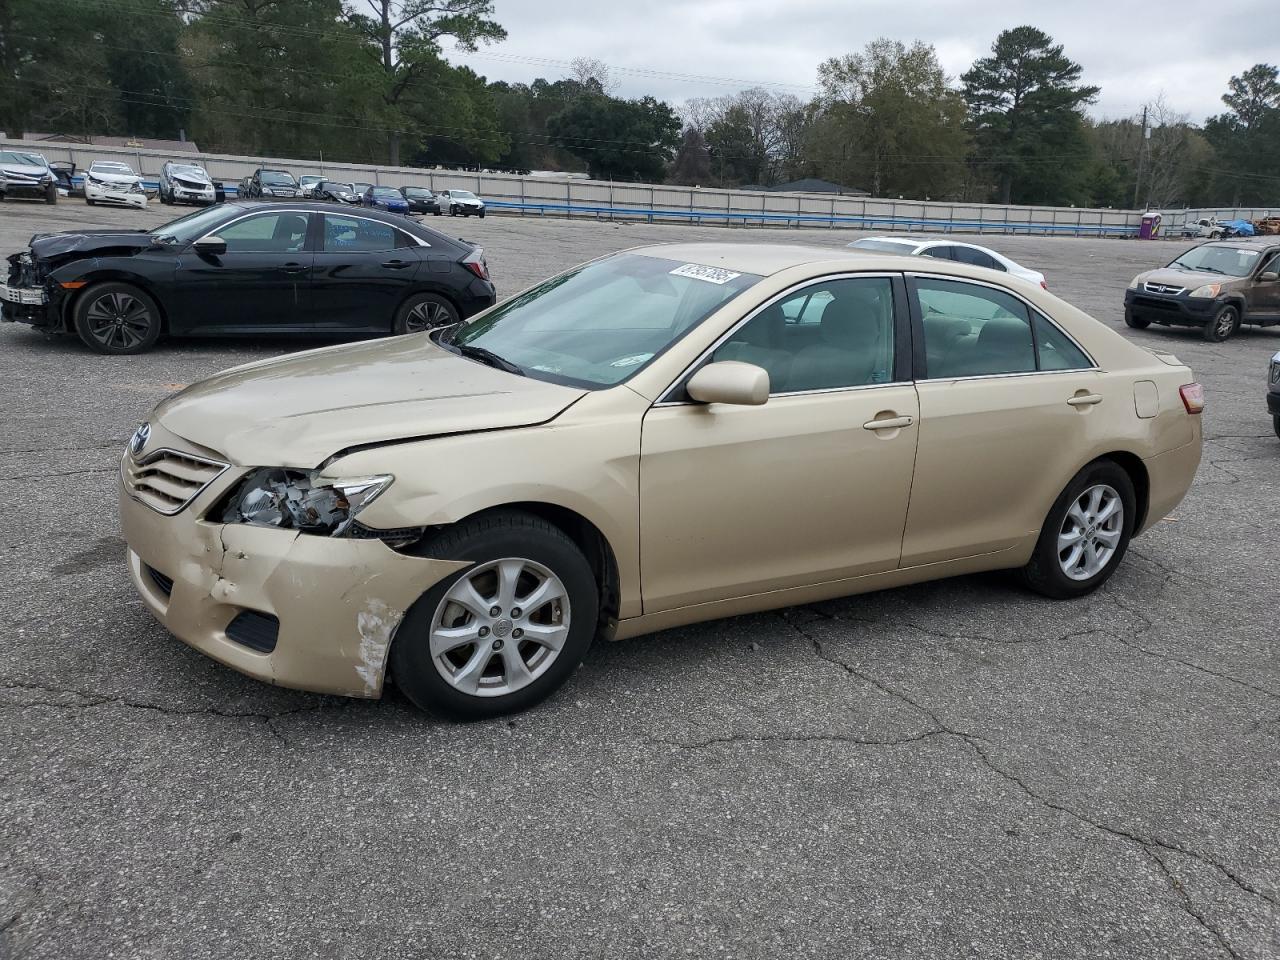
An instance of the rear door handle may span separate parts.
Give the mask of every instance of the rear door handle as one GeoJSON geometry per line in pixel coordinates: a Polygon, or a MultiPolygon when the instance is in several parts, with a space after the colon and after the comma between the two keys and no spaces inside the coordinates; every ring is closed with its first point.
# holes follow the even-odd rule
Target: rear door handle
{"type": "Polygon", "coordinates": [[[873,419],[863,424],[863,429],[874,431],[894,429],[900,429],[911,425],[914,421],[911,416],[900,416],[896,417],[883,419],[873,419]]]}
{"type": "Polygon", "coordinates": [[[1067,404],[1077,407],[1095,405],[1103,401],[1103,396],[1095,394],[1088,394],[1075,396],[1067,400],[1067,404]]]}
{"type": "Polygon", "coordinates": [[[408,261],[397,259],[392,259],[381,264],[382,267],[392,269],[402,269],[412,266],[412,261],[408,261]]]}

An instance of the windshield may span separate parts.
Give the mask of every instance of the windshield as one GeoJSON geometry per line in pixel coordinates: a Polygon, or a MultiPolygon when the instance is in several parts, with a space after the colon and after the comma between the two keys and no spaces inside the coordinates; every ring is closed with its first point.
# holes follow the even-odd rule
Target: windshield
{"type": "Polygon", "coordinates": [[[1170,263],[1168,267],[1209,272],[1240,277],[1248,275],[1256,264],[1260,251],[1254,249],[1212,245],[1204,245],[1188,251],[1170,263]]]}
{"type": "Polygon", "coordinates": [[[133,171],[127,164],[116,162],[94,162],[90,168],[92,172],[133,175],[133,171]]]}
{"type": "Polygon", "coordinates": [[[304,185],[322,182],[323,178],[317,176],[305,175],[299,178],[299,182],[304,185]]]}
{"type": "Polygon", "coordinates": [[[621,254],[574,269],[513,298],[462,327],[443,343],[483,348],[520,367],[527,375],[556,382],[595,387],[611,387],[638,372],[718,308],[759,281],[758,276],[638,254],[621,254]]]}
{"type": "Polygon", "coordinates": [[[405,195],[410,197],[426,199],[431,198],[432,195],[430,191],[424,188],[416,188],[410,187],[405,189],[405,195]]]}
{"type": "Polygon", "coordinates": [[[393,188],[387,187],[375,187],[373,193],[375,197],[401,199],[399,192],[393,188]]]}
{"type": "Polygon", "coordinates": [[[474,193],[463,190],[450,190],[448,192],[451,197],[462,199],[477,199],[474,193]]]}
{"type": "Polygon", "coordinates": [[[201,167],[190,165],[172,165],[170,168],[171,173],[175,175],[200,177],[202,178],[206,176],[205,172],[201,167]]]}
{"type": "Polygon", "coordinates": [[[890,240],[862,239],[850,244],[850,248],[902,254],[911,254],[915,249],[916,244],[890,240]]]}
{"type": "Polygon", "coordinates": [[[47,166],[45,159],[41,155],[12,151],[0,151],[0,163],[5,163],[43,167],[47,166]]]}
{"type": "Polygon", "coordinates": [[[291,175],[285,172],[273,171],[261,171],[259,178],[261,183],[272,185],[294,185],[294,181],[291,175]]]}
{"type": "Polygon", "coordinates": [[[357,183],[352,184],[353,192],[359,193],[363,193],[369,190],[373,184],[357,182],[357,183]]]}
{"type": "Polygon", "coordinates": [[[159,242],[184,244],[194,241],[222,223],[242,213],[244,209],[231,205],[221,204],[204,208],[156,228],[150,235],[159,242]]]}

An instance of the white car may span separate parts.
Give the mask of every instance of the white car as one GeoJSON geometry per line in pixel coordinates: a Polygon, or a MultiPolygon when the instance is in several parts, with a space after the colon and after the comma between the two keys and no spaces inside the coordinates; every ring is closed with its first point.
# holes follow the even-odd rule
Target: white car
{"type": "Polygon", "coordinates": [[[447,211],[450,216],[467,216],[476,215],[482,218],[485,216],[485,206],[484,201],[471,192],[464,190],[451,189],[442,191],[437,196],[442,208],[447,211]]]}
{"type": "Polygon", "coordinates": [[[322,182],[326,179],[322,176],[308,175],[304,175],[299,178],[299,190],[300,196],[309,198],[313,196],[313,190],[318,183],[322,182]]]}
{"type": "Polygon", "coordinates": [[[879,253],[894,253],[913,256],[927,256],[992,269],[1010,274],[1048,290],[1044,274],[1023,266],[995,251],[981,246],[944,239],[918,239],[899,237],[883,236],[863,238],[848,244],[850,248],[879,253]]]}
{"type": "Polygon", "coordinates": [[[124,205],[144,209],[147,205],[147,197],[140,178],[127,163],[114,161],[95,161],[86,173],[84,183],[86,204],[91,205],[100,202],[124,205]]]}

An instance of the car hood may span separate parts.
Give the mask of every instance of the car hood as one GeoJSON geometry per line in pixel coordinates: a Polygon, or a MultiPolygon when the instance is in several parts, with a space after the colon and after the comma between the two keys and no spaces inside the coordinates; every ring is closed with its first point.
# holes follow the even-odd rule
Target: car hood
{"type": "Polygon", "coordinates": [[[173,434],[218,452],[240,465],[315,468],[335,453],[349,448],[445,435],[533,425],[551,420],[582,396],[585,391],[508,373],[458,356],[434,344],[427,335],[417,334],[303,352],[233,368],[193,385],[161,402],[153,417],[173,434]]]}
{"type": "Polygon", "coordinates": [[[67,260],[96,256],[129,254],[152,246],[153,242],[148,232],[143,230],[115,230],[91,232],[71,232],[34,235],[29,244],[34,258],[45,260],[67,260]]]}
{"type": "Polygon", "coordinates": [[[88,175],[103,184],[117,186],[129,186],[140,182],[141,178],[136,175],[90,171],[88,175]]]}
{"type": "Polygon", "coordinates": [[[170,175],[174,181],[188,186],[203,187],[212,186],[212,182],[209,178],[194,174],[175,174],[170,175]]]}
{"type": "Polygon", "coordinates": [[[1246,278],[1230,276],[1206,271],[1160,268],[1139,275],[1137,279],[1143,283],[1147,282],[1170,286],[1185,288],[1189,291],[1205,284],[1213,283],[1226,284],[1240,281],[1246,278]]]}
{"type": "Polygon", "coordinates": [[[463,205],[470,205],[481,206],[483,205],[483,201],[479,199],[455,198],[450,198],[450,202],[463,205]]]}
{"type": "Polygon", "coordinates": [[[0,169],[6,174],[17,176],[39,179],[47,175],[50,171],[44,167],[33,165],[17,164],[8,163],[0,165],[0,169]]]}

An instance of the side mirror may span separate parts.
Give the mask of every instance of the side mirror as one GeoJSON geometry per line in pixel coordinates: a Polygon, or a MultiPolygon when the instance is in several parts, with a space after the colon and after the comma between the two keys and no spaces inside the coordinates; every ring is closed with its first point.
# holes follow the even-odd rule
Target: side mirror
{"type": "Polygon", "coordinates": [[[198,254],[207,255],[224,255],[227,251],[227,244],[224,238],[209,235],[196,240],[191,246],[198,254]]]}
{"type": "Polygon", "coordinates": [[[762,405],[768,400],[770,389],[769,374],[762,368],[752,364],[736,361],[721,361],[704,366],[691,377],[686,386],[687,393],[693,399],[702,403],[720,403],[738,405],[762,405]]]}
{"type": "Polygon", "coordinates": [[[1259,275],[1258,280],[1262,282],[1274,282],[1280,279],[1280,273],[1273,271],[1265,271],[1259,275]]]}

